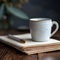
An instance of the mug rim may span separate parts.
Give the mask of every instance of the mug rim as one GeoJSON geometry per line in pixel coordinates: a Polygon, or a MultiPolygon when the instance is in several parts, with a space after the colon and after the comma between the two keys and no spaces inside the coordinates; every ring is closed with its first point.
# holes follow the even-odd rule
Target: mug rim
{"type": "Polygon", "coordinates": [[[47,21],[48,19],[48,21],[53,19],[50,18],[32,18],[28,20],[36,22],[41,21],[47,21]],[[37,19],[38,19],[38,20],[37,21],[37,19]]]}

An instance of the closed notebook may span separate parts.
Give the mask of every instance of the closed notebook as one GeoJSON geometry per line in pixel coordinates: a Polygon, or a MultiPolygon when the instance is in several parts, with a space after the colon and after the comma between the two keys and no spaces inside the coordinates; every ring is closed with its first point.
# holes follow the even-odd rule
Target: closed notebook
{"type": "Polygon", "coordinates": [[[0,42],[2,42],[15,48],[29,55],[32,54],[39,53],[52,51],[56,50],[60,50],[60,41],[59,41],[55,39],[49,39],[49,41],[43,42],[37,42],[32,40],[31,38],[31,34],[29,32],[28,34],[14,35],[13,36],[17,38],[22,39],[26,42],[24,43],[22,43],[18,41],[11,39],[6,36],[0,36],[0,42]]]}

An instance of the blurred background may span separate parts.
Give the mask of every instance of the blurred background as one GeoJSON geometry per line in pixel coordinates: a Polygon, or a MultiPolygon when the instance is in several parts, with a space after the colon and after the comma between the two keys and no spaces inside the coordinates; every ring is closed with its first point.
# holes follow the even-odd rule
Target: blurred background
{"type": "MultiPolygon", "coordinates": [[[[24,5],[20,8],[19,6],[19,11],[21,9],[23,11],[30,17],[28,18],[38,18],[42,17],[47,18],[51,18],[53,20],[57,21],[59,24],[60,26],[60,0],[28,0],[28,3],[22,4],[24,5]]],[[[12,14],[9,14],[9,18],[11,21],[10,25],[12,25],[10,26],[16,29],[29,29],[29,19],[25,20],[18,17],[12,14]]],[[[15,1],[17,0],[13,0],[15,1]]]]}

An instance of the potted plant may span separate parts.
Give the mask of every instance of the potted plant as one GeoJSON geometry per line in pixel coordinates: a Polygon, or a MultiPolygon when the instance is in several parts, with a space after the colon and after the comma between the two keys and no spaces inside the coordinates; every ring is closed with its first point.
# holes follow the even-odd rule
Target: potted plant
{"type": "Polygon", "coordinates": [[[26,20],[30,19],[29,18],[26,13],[25,13],[21,10],[17,8],[21,8],[23,4],[28,2],[28,0],[0,0],[0,28],[8,29],[8,26],[10,29],[10,24],[11,20],[9,19],[9,15],[12,14],[22,19],[26,20]]]}

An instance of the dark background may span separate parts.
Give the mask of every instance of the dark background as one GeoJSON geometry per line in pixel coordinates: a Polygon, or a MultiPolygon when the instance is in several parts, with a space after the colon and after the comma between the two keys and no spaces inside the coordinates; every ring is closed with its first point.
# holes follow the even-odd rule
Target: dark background
{"type": "MultiPolygon", "coordinates": [[[[51,18],[52,20],[56,20],[60,25],[60,0],[28,0],[30,1],[21,8],[24,12],[26,12],[30,18],[37,18],[35,17],[40,18],[38,17],[51,18]]],[[[12,15],[11,14],[12,18],[10,18],[14,21],[13,22],[12,26],[17,29],[19,28],[22,29],[28,29],[29,27],[29,20],[26,21],[12,15]]]]}

